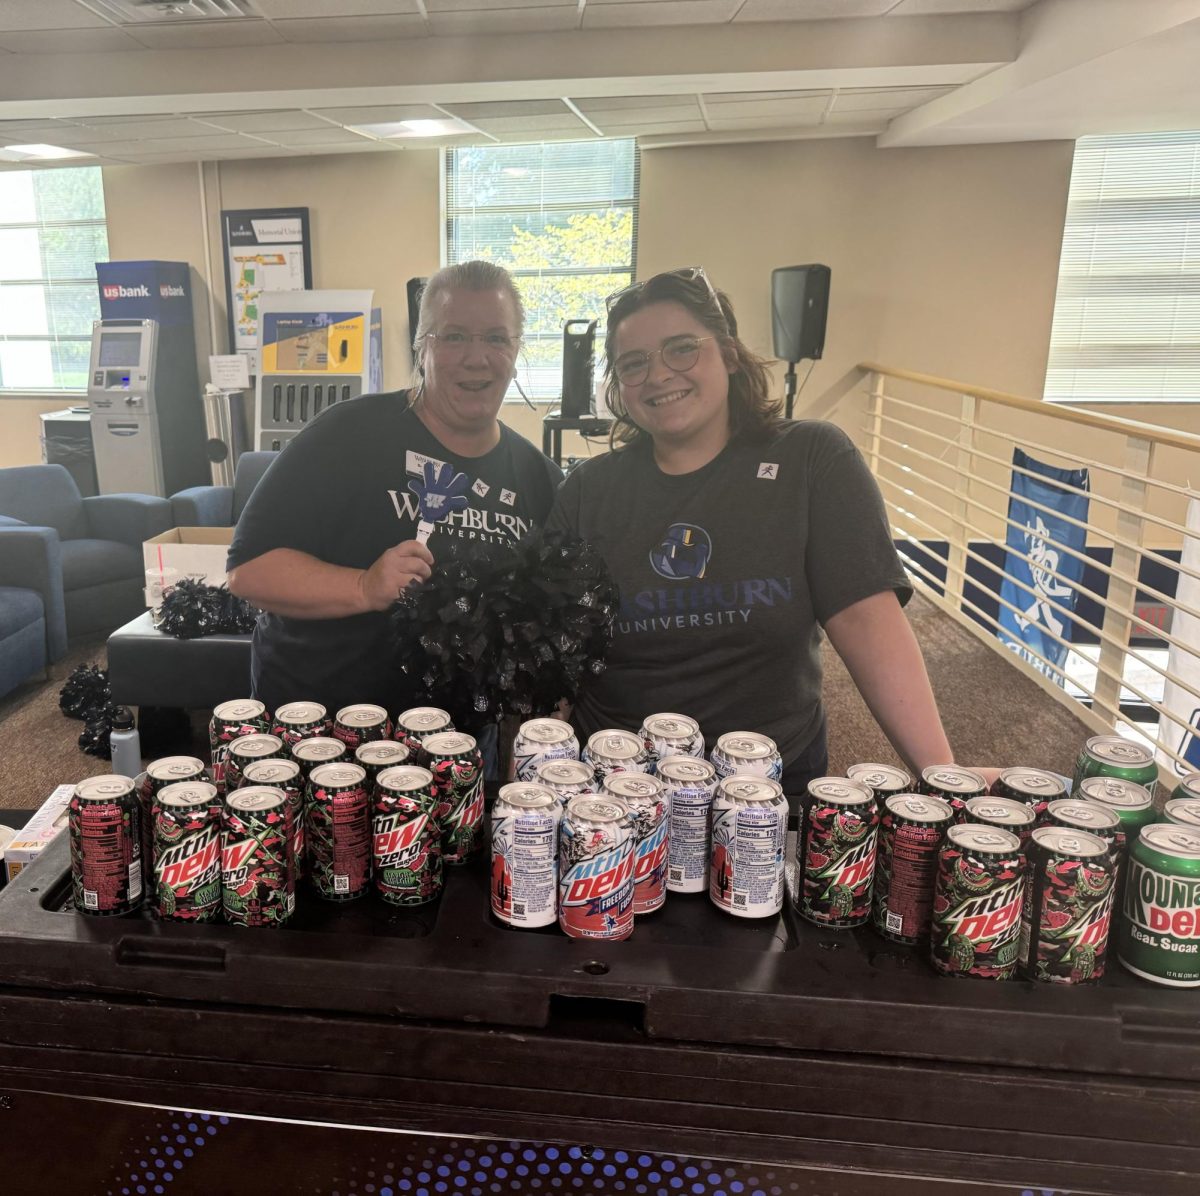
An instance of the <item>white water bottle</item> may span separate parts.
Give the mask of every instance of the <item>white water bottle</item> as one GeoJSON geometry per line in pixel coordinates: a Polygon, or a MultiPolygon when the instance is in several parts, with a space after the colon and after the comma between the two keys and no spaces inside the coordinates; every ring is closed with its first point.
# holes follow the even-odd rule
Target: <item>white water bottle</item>
{"type": "Polygon", "coordinates": [[[140,743],[139,733],[135,725],[132,713],[128,707],[121,706],[117,708],[114,714],[110,742],[113,774],[136,778],[142,770],[140,743]]]}

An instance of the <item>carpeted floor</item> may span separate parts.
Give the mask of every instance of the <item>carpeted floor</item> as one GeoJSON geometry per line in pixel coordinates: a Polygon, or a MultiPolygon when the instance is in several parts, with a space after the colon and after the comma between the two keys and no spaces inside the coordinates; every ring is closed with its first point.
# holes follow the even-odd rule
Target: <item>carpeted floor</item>
{"type": "MultiPolygon", "coordinates": [[[[1070,774],[1080,745],[1090,733],[1086,725],[976,638],[917,594],[907,609],[925,656],[946,729],[958,761],[999,767],[1024,763],[1070,774]]],[[[105,664],[103,640],[75,646],[66,658],[52,668],[49,682],[28,684],[0,702],[0,807],[35,809],[56,786],[110,770],[109,762],[84,754],[76,744],[82,724],[61,715],[57,703],[58,689],[77,663],[105,664]]],[[[828,711],[831,772],[842,774],[851,763],[896,761],[896,757],[865,706],[836,654],[827,649],[825,694],[828,711]]],[[[189,721],[157,717],[142,728],[145,758],[176,753],[207,755],[206,712],[196,712],[189,721]]]]}

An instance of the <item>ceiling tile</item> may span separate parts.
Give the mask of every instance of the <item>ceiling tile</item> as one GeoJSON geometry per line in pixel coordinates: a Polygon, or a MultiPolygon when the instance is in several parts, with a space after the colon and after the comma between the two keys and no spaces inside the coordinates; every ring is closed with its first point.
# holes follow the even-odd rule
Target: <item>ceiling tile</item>
{"type": "Polygon", "coordinates": [[[135,140],[201,137],[217,135],[215,130],[209,126],[183,118],[155,120],[145,120],[131,116],[92,127],[84,125],[80,132],[80,137],[92,134],[100,140],[135,140]]]}
{"type": "MultiPolygon", "coordinates": [[[[44,31],[0,32],[0,47],[12,53],[31,54],[47,54],[119,51],[140,49],[138,42],[121,30],[109,27],[90,29],[69,29],[44,31]]],[[[0,6],[0,25],[3,21],[4,10],[0,6]]]]}
{"type": "Polygon", "coordinates": [[[1004,12],[1019,11],[1032,6],[1037,0],[901,0],[901,4],[888,15],[919,15],[973,12],[1004,12]]]}
{"type": "Polygon", "coordinates": [[[370,124],[381,124],[406,120],[443,118],[443,114],[431,105],[409,104],[407,105],[387,105],[360,107],[319,108],[311,111],[344,125],[355,126],[370,124]]]}
{"type": "Polygon", "coordinates": [[[815,127],[821,123],[821,113],[810,113],[786,117],[778,116],[719,118],[710,115],[709,125],[713,131],[729,131],[763,129],[779,129],[815,127]]]}
{"type": "Polygon", "coordinates": [[[263,144],[234,134],[216,134],[206,137],[132,139],[127,141],[104,143],[104,153],[121,158],[132,154],[179,153],[201,156],[207,151],[243,148],[251,149],[263,144]]]}
{"type": "Polygon", "coordinates": [[[710,106],[728,103],[737,103],[780,100],[805,100],[817,98],[827,99],[830,93],[828,89],[810,90],[760,91],[732,92],[704,92],[705,103],[710,106]]]}
{"type": "Polygon", "coordinates": [[[236,20],[232,21],[197,21],[129,27],[132,35],[143,45],[151,49],[233,48],[245,46],[281,43],[283,39],[266,20],[236,20]]]}
{"type": "MultiPolygon", "coordinates": [[[[493,11],[509,9],[563,6],[569,0],[425,0],[426,9],[430,14],[469,11],[493,11]]],[[[572,1],[572,6],[578,9],[578,4],[572,1]]]]}
{"type": "Polygon", "coordinates": [[[471,124],[483,131],[495,135],[505,135],[519,133],[541,133],[555,130],[568,132],[573,130],[585,138],[591,134],[585,124],[572,114],[564,113],[558,116],[552,115],[516,116],[489,119],[471,120],[471,124]]]}
{"type": "Polygon", "coordinates": [[[271,19],[324,17],[337,18],[370,15],[419,15],[419,8],[415,0],[255,0],[255,8],[264,16],[271,19]]]}
{"type": "Polygon", "coordinates": [[[531,100],[529,101],[510,101],[459,103],[447,103],[442,106],[456,115],[473,122],[478,118],[499,118],[513,116],[570,115],[569,110],[560,100],[531,100]]]}
{"type": "Polygon", "coordinates": [[[730,21],[738,9],[741,0],[612,0],[590,0],[584,12],[583,29],[719,23],[730,21]]]}
{"type": "Polygon", "coordinates": [[[884,111],[848,112],[839,113],[835,111],[830,113],[825,119],[824,124],[837,126],[852,125],[876,129],[882,131],[893,116],[900,115],[900,112],[890,113],[884,111]]]}
{"type": "Polygon", "coordinates": [[[294,110],[197,114],[194,118],[229,131],[249,133],[269,133],[277,131],[318,128],[328,124],[319,117],[304,111],[294,110]]]}
{"type": "Polygon", "coordinates": [[[706,126],[702,120],[681,121],[680,122],[663,121],[631,122],[618,125],[605,123],[601,126],[606,137],[621,138],[671,133],[706,132],[706,126]]]}
{"type": "Polygon", "coordinates": [[[551,32],[577,29],[579,14],[577,5],[559,3],[552,6],[430,13],[429,28],[432,33],[441,36],[469,35],[482,33],[551,32]]]}
{"type": "Polygon", "coordinates": [[[337,18],[316,18],[277,20],[273,22],[274,27],[287,41],[295,43],[331,43],[402,39],[424,36],[429,32],[425,22],[419,15],[397,15],[393,16],[372,16],[337,18]]]}
{"type": "Polygon", "coordinates": [[[7,31],[18,30],[44,30],[112,27],[110,23],[72,0],[4,0],[0,5],[0,27],[7,31]]]}
{"type": "Polygon", "coordinates": [[[281,145],[292,147],[335,145],[352,145],[372,140],[335,125],[326,125],[320,129],[278,131],[262,135],[281,145]]]}
{"type": "Polygon", "coordinates": [[[840,91],[833,106],[833,111],[868,111],[886,109],[911,109],[946,94],[954,88],[925,88],[883,89],[867,91],[840,91]]]}
{"type": "Polygon", "coordinates": [[[672,124],[693,121],[704,123],[698,104],[694,102],[689,106],[662,106],[648,102],[645,107],[598,111],[585,113],[591,121],[607,133],[611,127],[619,127],[627,124],[662,123],[672,124]]]}
{"type": "Polygon", "coordinates": [[[708,103],[706,96],[706,106],[711,120],[724,119],[771,118],[776,119],[804,118],[810,116],[820,116],[828,105],[828,97],[811,96],[802,98],[759,100],[750,100],[735,102],[708,103]]]}
{"type": "Polygon", "coordinates": [[[647,96],[621,96],[580,98],[573,101],[583,111],[588,114],[622,110],[631,108],[638,109],[652,106],[658,108],[675,107],[697,109],[696,95],[690,94],[679,95],[647,96]]]}
{"type": "Polygon", "coordinates": [[[793,21],[872,17],[887,14],[896,4],[898,0],[748,0],[736,16],[737,22],[767,21],[793,21]]]}

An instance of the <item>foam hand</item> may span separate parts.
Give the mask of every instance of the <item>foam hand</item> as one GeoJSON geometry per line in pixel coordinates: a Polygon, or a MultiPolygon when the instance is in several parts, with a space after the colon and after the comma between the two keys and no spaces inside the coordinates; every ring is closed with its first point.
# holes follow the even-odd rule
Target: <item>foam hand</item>
{"type": "Polygon", "coordinates": [[[427,542],[434,529],[435,524],[444,520],[453,512],[464,509],[470,504],[465,494],[470,484],[466,475],[460,472],[456,474],[451,464],[426,461],[423,468],[423,480],[410,480],[407,488],[419,499],[419,519],[417,541],[423,544],[427,542]]]}

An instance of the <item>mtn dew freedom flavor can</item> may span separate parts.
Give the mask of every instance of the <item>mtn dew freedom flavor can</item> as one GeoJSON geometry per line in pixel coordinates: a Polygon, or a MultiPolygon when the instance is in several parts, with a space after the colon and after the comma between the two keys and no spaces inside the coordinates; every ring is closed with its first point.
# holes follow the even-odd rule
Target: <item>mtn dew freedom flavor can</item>
{"type": "Polygon", "coordinates": [[[90,778],[78,783],[68,805],[68,827],[71,862],[73,903],[78,912],[99,916],[121,916],[140,907],[143,895],[143,838],[141,828],[142,808],[133,779],[114,774],[90,778]]]}
{"type": "Polygon", "coordinates": [[[440,733],[426,737],[423,746],[427,766],[432,774],[439,805],[438,819],[441,825],[444,863],[454,865],[464,863],[483,846],[484,800],[482,757],[474,737],[455,731],[440,733]]]}
{"type": "Polygon", "coordinates": [[[669,817],[667,887],[670,892],[703,893],[708,887],[711,809],[717,785],[715,770],[706,759],[687,756],[673,756],[658,760],[657,776],[662,783],[669,817]]]}
{"type": "Polygon", "coordinates": [[[1103,976],[1117,870],[1108,843],[1094,834],[1061,826],[1042,826],[1032,832],[1022,907],[1018,955],[1020,972],[1028,979],[1059,984],[1078,984],[1097,980],[1103,976]]]}
{"type": "Polygon", "coordinates": [[[521,782],[536,783],[538,767],[544,762],[564,760],[579,761],[580,745],[570,725],[560,720],[551,718],[539,718],[523,722],[514,739],[512,750],[516,779],[521,782]]]}
{"type": "Polygon", "coordinates": [[[603,795],[623,800],[629,808],[634,836],[634,917],[653,913],[665,904],[668,848],[668,807],[664,798],[662,782],[656,777],[646,773],[618,773],[607,777],[604,782],[603,795]]]}
{"type": "Polygon", "coordinates": [[[534,783],[548,789],[554,793],[563,809],[573,797],[598,792],[593,769],[590,765],[578,760],[564,760],[543,761],[536,767],[534,783]]]}
{"type": "Polygon", "coordinates": [[[166,786],[155,800],[153,835],[153,906],[156,916],[163,920],[210,922],[220,918],[222,902],[221,862],[221,814],[215,786],[210,783],[184,783],[166,786]]]}
{"type": "Polygon", "coordinates": [[[1092,737],[1087,740],[1077,760],[1073,780],[1073,792],[1077,790],[1084,779],[1093,776],[1108,776],[1132,781],[1146,788],[1153,798],[1157,789],[1158,773],[1152,749],[1138,742],[1113,735],[1092,737]]]}
{"type": "Polygon", "coordinates": [[[972,770],[953,765],[934,765],[923,770],[918,788],[922,794],[939,797],[949,802],[957,819],[961,818],[967,800],[988,794],[988,785],[983,776],[972,770]]]}
{"type": "Polygon", "coordinates": [[[735,775],[760,776],[775,782],[781,781],[783,769],[782,759],[774,741],[767,736],[756,732],[735,731],[720,736],[710,755],[710,760],[719,779],[735,775]]]}
{"type": "Polygon", "coordinates": [[[450,714],[441,708],[431,707],[415,707],[404,711],[396,716],[393,734],[394,739],[408,747],[410,754],[410,762],[416,765],[428,766],[423,750],[424,739],[431,735],[455,730],[450,714]]]}
{"type": "Polygon", "coordinates": [[[705,740],[697,722],[688,716],[674,713],[659,713],[646,718],[639,733],[650,755],[649,772],[655,772],[659,761],[667,757],[682,756],[703,757],[705,753],[705,740]]]}
{"type": "Polygon", "coordinates": [[[223,702],[215,708],[209,724],[209,737],[212,780],[217,786],[219,795],[224,793],[224,769],[226,752],[229,742],[247,735],[270,732],[271,720],[264,704],[256,699],[243,698],[223,702]]]}
{"type": "Polygon", "coordinates": [[[825,777],[809,781],[797,843],[797,912],[807,920],[824,927],[847,928],[862,925],[870,918],[880,816],[875,796],[867,785],[837,777],[825,777]]]}
{"type": "Polygon", "coordinates": [[[316,765],[310,774],[307,806],[306,842],[309,858],[311,883],[320,897],[341,903],[364,896],[371,885],[371,814],[364,769],[352,762],[316,765]]]}
{"type": "Polygon", "coordinates": [[[491,910],[496,919],[516,928],[535,928],[553,925],[557,921],[558,877],[558,843],[562,809],[555,795],[543,787],[531,783],[517,782],[502,786],[491,812],[491,910]]]}
{"type": "Polygon", "coordinates": [[[601,789],[605,777],[620,772],[647,772],[650,762],[650,754],[641,737],[628,731],[617,729],[605,729],[597,732],[590,737],[581,754],[581,760],[592,767],[596,786],[601,789]]]}
{"type": "Polygon", "coordinates": [[[255,786],[238,790],[226,798],[223,817],[222,854],[222,904],[225,920],[232,925],[251,927],[281,926],[292,916],[295,902],[295,870],[288,810],[285,795],[273,787],[255,786]]]}
{"type": "Polygon", "coordinates": [[[1144,827],[1131,852],[1123,909],[1124,919],[1118,926],[1117,953],[1122,966],[1147,981],[1174,987],[1200,987],[1200,831],[1172,823],[1160,823],[1144,827]]]}
{"type": "Polygon", "coordinates": [[[305,701],[298,701],[285,704],[276,710],[271,725],[270,732],[280,738],[288,750],[296,743],[304,739],[328,735],[331,726],[326,707],[318,703],[305,701]]]}
{"type": "Polygon", "coordinates": [[[858,763],[847,768],[847,778],[871,789],[879,804],[882,812],[884,804],[889,797],[900,794],[911,793],[913,789],[913,779],[904,769],[890,765],[873,763],[858,763]]]}
{"type": "Polygon", "coordinates": [[[1067,797],[1067,790],[1063,780],[1051,772],[1027,767],[1014,767],[1002,771],[991,789],[991,795],[1019,801],[1033,808],[1039,819],[1050,802],[1067,797]]]}
{"type": "Polygon", "coordinates": [[[558,918],[561,931],[573,938],[623,940],[630,936],[634,928],[633,898],[634,840],[628,807],[618,800],[602,796],[582,795],[570,800],[560,822],[559,855],[558,918]]]}
{"type": "Polygon", "coordinates": [[[383,707],[367,703],[358,703],[339,709],[333,724],[332,736],[345,743],[349,752],[366,742],[390,738],[392,734],[392,724],[387,712],[383,707]]]}
{"type": "Polygon", "coordinates": [[[438,805],[432,774],[424,767],[402,764],[385,770],[376,777],[372,807],[372,871],[375,890],[386,903],[399,906],[415,906],[434,901],[442,892],[444,871],[441,850],[441,829],[436,817],[438,805]]]}
{"type": "Polygon", "coordinates": [[[719,780],[712,808],[712,843],[709,872],[709,892],[711,901],[722,911],[744,918],[759,918],[777,915],[782,911],[785,889],[784,851],[787,831],[788,805],[779,783],[764,777],[751,775],[736,775],[719,780]]]}
{"type": "Polygon", "coordinates": [[[995,796],[985,796],[970,799],[965,804],[960,821],[998,827],[1016,834],[1024,852],[1037,821],[1036,807],[1015,799],[995,796]]]}
{"type": "Polygon", "coordinates": [[[1011,979],[1017,967],[1025,864],[1017,835],[1000,828],[966,823],[950,827],[939,856],[931,933],[931,960],[941,974],[999,980],[1011,979]]]}
{"type": "Polygon", "coordinates": [[[872,915],[875,928],[884,937],[901,943],[914,944],[928,937],[932,911],[934,883],[937,871],[939,850],[946,831],[953,821],[953,812],[948,802],[936,797],[910,794],[898,794],[886,798],[880,824],[872,903],[872,915]]]}

